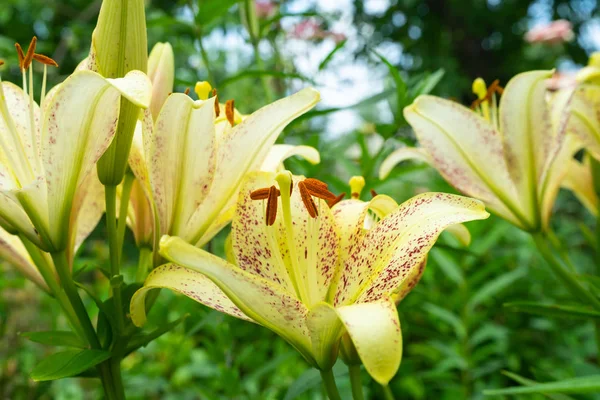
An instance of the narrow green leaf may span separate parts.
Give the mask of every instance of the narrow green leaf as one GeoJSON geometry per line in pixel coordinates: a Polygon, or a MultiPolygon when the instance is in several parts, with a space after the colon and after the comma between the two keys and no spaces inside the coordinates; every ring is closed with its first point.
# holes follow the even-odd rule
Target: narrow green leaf
{"type": "Polygon", "coordinates": [[[31,378],[36,381],[43,381],[54,380],[74,376],[110,358],[110,353],[106,351],[89,349],[85,350],[67,350],[53,354],[43,360],[35,367],[31,373],[31,378]]]}
{"type": "MultiPolygon", "coordinates": [[[[301,375],[290,385],[286,394],[283,400],[292,400],[313,389],[321,388],[322,380],[318,370],[314,369],[309,369],[301,375]]],[[[341,362],[337,362],[333,368],[333,372],[336,379],[347,374],[347,367],[341,362]]]]}
{"type": "Polygon", "coordinates": [[[69,331],[42,331],[38,332],[24,332],[20,335],[34,342],[54,346],[63,346],[79,348],[86,348],[87,344],[78,336],[74,333],[69,331]]]}
{"type": "Polygon", "coordinates": [[[130,340],[127,348],[125,352],[126,355],[136,350],[141,347],[145,347],[147,344],[173,329],[182,322],[189,317],[189,314],[186,314],[176,320],[169,323],[151,332],[146,334],[142,334],[134,335],[130,340]]]}
{"type": "Polygon", "coordinates": [[[320,71],[324,69],[329,63],[332,59],[335,54],[342,48],[343,48],[347,41],[348,40],[344,40],[340,42],[334,47],[334,48],[323,60],[319,65],[318,70],[320,71]]]}
{"type": "Polygon", "coordinates": [[[408,105],[406,97],[407,93],[407,87],[406,83],[399,73],[398,69],[387,60],[384,56],[373,50],[373,54],[374,54],[386,65],[395,84],[396,89],[397,101],[397,115],[401,117],[404,106],[408,105]]]}
{"type": "MultiPolygon", "coordinates": [[[[539,384],[539,382],[526,378],[514,373],[507,371],[502,371],[502,374],[508,377],[525,386],[530,386],[534,385],[539,384]]],[[[569,396],[561,394],[545,394],[545,396],[553,400],[571,400],[573,399],[569,396]]]]}
{"type": "Polygon", "coordinates": [[[438,70],[431,74],[420,80],[418,84],[412,88],[410,97],[413,99],[420,95],[429,94],[441,80],[446,72],[442,69],[438,69],[438,70]]]}
{"type": "Polygon", "coordinates": [[[453,329],[457,338],[461,340],[465,338],[467,333],[465,327],[459,317],[451,312],[447,310],[430,303],[426,303],[423,307],[428,313],[452,326],[453,329]]]}
{"type": "Polygon", "coordinates": [[[242,79],[249,78],[254,78],[264,76],[271,76],[279,78],[299,79],[303,81],[308,82],[313,85],[317,84],[311,79],[303,75],[296,73],[287,73],[279,71],[263,70],[245,70],[245,71],[225,79],[219,83],[219,88],[222,89],[227,86],[233,83],[242,79]]]}
{"type": "Polygon", "coordinates": [[[600,319],[600,312],[583,307],[577,306],[567,306],[552,304],[547,304],[523,301],[505,303],[503,306],[511,311],[520,312],[551,317],[587,319],[591,318],[596,319],[600,319]]]}
{"type": "Polygon", "coordinates": [[[500,395],[525,394],[540,393],[568,393],[572,394],[591,393],[595,393],[600,392],[600,375],[595,375],[583,377],[573,378],[560,381],[545,383],[541,383],[529,386],[511,387],[502,389],[484,390],[483,394],[487,396],[500,395]]]}
{"type": "Polygon", "coordinates": [[[468,309],[474,309],[476,306],[489,299],[510,286],[515,282],[526,275],[526,268],[520,268],[511,272],[504,274],[484,285],[472,296],[467,305],[468,309]]]}

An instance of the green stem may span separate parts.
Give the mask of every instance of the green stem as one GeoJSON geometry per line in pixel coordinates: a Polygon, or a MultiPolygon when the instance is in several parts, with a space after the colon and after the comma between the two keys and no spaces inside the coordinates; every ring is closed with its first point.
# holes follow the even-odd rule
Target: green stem
{"type": "Polygon", "coordinates": [[[355,400],[364,400],[361,378],[361,372],[360,365],[350,365],[348,366],[353,398],[355,400]]]}
{"type": "Polygon", "coordinates": [[[341,398],[338,391],[333,373],[331,369],[325,371],[321,370],[320,372],[325,389],[330,400],[341,400],[341,398]]]}
{"type": "Polygon", "coordinates": [[[151,248],[144,246],[139,248],[139,255],[138,264],[136,272],[136,281],[142,283],[143,283],[146,278],[148,274],[149,269],[152,264],[152,258],[153,256],[151,248]]]}
{"type": "Polygon", "coordinates": [[[122,260],[122,254],[125,232],[127,224],[127,217],[129,205],[129,202],[131,191],[135,177],[131,172],[125,173],[125,175],[122,187],[117,225],[118,248],[119,252],[119,265],[122,260]]]}
{"type": "Polygon", "coordinates": [[[117,227],[116,202],[116,185],[105,185],[106,219],[110,256],[111,288],[116,314],[117,326],[117,330],[120,334],[124,329],[124,325],[123,306],[120,287],[118,284],[113,286],[114,279],[120,276],[120,258],[119,239],[117,227]]]}
{"type": "Polygon", "coordinates": [[[197,32],[199,47],[201,57],[205,66],[208,82],[212,85],[216,85],[215,78],[210,66],[210,61],[207,53],[203,44],[203,39],[202,34],[200,29],[198,29],[197,32]]]}
{"type": "Polygon", "coordinates": [[[600,300],[583,286],[572,273],[571,273],[564,267],[563,262],[554,252],[551,245],[548,241],[547,237],[540,233],[532,233],[532,236],[539,251],[558,278],[573,295],[598,310],[600,310],[600,300]]]}
{"type": "MultiPolygon", "coordinates": [[[[596,220],[595,234],[596,266],[596,273],[600,276],[600,212],[596,220]]],[[[600,196],[600,163],[595,159],[591,157],[591,166],[594,188],[596,193],[600,196]]],[[[596,321],[594,325],[595,329],[597,348],[597,363],[600,363],[600,321],[596,321]]]]}
{"type": "Polygon", "coordinates": [[[394,396],[389,386],[390,385],[381,385],[385,400],[395,400],[394,396]]]}
{"type": "MultiPolygon", "coordinates": [[[[262,58],[261,58],[259,50],[260,37],[261,33],[259,32],[254,33],[252,27],[254,23],[252,19],[256,18],[254,8],[254,1],[246,0],[244,5],[246,10],[245,14],[247,19],[246,23],[247,29],[253,49],[255,59],[255,63],[260,72],[265,70],[262,58]]],[[[267,102],[270,103],[273,101],[273,93],[266,76],[261,74],[260,78],[267,102]]]]}
{"type": "Polygon", "coordinates": [[[70,302],[65,293],[61,288],[56,278],[54,270],[50,264],[46,254],[42,251],[23,235],[19,235],[26,249],[44,280],[50,289],[51,294],[54,296],[63,310],[71,326],[82,339],[86,339],[86,336],[82,326],[70,302]]]}

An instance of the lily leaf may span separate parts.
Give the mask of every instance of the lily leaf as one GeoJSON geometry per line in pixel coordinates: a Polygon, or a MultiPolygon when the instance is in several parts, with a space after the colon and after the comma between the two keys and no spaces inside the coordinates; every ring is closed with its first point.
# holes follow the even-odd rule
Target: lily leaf
{"type": "Polygon", "coordinates": [[[567,379],[555,382],[541,383],[529,386],[511,387],[502,389],[484,390],[483,394],[487,396],[510,395],[514,394],[551,393],[569,393],[574,394],[600,392],[600,375],[589,376],[567,379]]]}
{"type": "MultiPolygon", "coordinates": [[[[539,384],[537,381],[531,380],[514,373],[507,371],[502,371],[502,374],[508,377],[525,386],[530,386],[534,385],[539,384]]],[[[546,394],[547,397],[554,400],[572,400],[572,397],[566,395],[560,394],[546,394]]]]}
{"type": "Polygon", "coordinates": [[[26,338],[34,342],[54,346],[63,346],[80,348],[82,349],[87,347],[87,344],[78,336],[74,333],[69,331],[41,331],[39,332],[27,332],[21,333],[21,336],[26,338]]]}
{"type": "Polygon", "coordinates": [[[35,381],[43,381],[54,380],[74,376],[110,358],[110,352],[99,350],[85,349],[87,350],[67,350],[53,354],[43,360],[35,367],[31,373],[31,378],[35,381]]]}
{"type": "Polygon", "coordinates": [[[147,344],[173,329],[191,315],[186,314],[181,317],[149,333],[145,334],[134,335],[130,340],[127,348],[125,352],[126,355],[136,350],[141,347],[145,347],[147,344]]]}
{"type": "Polygon", "coordinates": [[[600,312],[579,306],[567,306],[552,304],[546,304],[533,302],[521,301],[519,302],[515,302],[505,303],[503,306],[511,311],[552,317],[567,318],[573,318],[590,319],[588,318],[600,319],[600,312]]]}

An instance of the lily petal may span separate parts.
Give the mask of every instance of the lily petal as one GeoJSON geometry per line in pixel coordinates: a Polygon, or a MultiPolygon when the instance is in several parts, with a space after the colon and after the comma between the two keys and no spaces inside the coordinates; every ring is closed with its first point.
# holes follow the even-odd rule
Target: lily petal
{"type": "Polygon", "coordinates": [[[189,242],[194,243],[198,242],[229,199],[236,196],[239,190],[243,176],[249,171],[258,170],[281,131],[292,121],[312,108],[319,101],[319,93],[311,88],[307,88],[264,107],[247,117],[219,140],[217,152],[215,177],[210,193],[194,214],[183,237],[189,242]]]}
{"type": "MultiPolygon", "coordinates": [[[[326,370],[330,368],[335,364],[338,354],[339,340],[343,332],[343,325],[336,310],[329,304],[321,301],[311,308],[307,317],[307,324],[310,331],[310,335],[312,346],[312,351],[319,368],[322,370],[326,370]]],[[[380,328],[378,327],[372,330],[380,328]]]]}
{"type": "Polygon", "coordinates": [[[152,91],[151,110],[154,120],[158,117],[159,113],[169,94],[173,92],[174,78],[174,56],[172,46],[168,43],[156,43],[149,55],[148,60],[148,76],[152,83],[152,91]]]}
{"type": "Polygon", "coordinates": [[[121,95],[137,106],[145,109],[149,107],[152,99],[152,84],[148,76],[140,71],[134,70],[127,73],[124,78],[108,79],[106,80],[121,93],[121,95]]]}
{"type": "Polygon", "coordinates": [[[130,307],[131,311],[132,320],[136,326],[142,326],[146,323],[145,300],[146,296],[150,290],[157,288],[166,288],[178,292],[187,296],[206,306],[243,320],[255,322],[243,313],[227,296],[222,290],[203,274],[196,271],[173,264],[166,264],[155,269],[148,275],[143,287],[136,292],[132,298],[130,307]]]}
{"type": "Polygon", "coordinates": [[[182,94],[172,94],[164,104],[156,122],[148,156],[150,178],[155,202],[160,222],[160,232],[181,235],[190,218],[198,206],[203,202],[210,190],[215,170],[215,160],[214,105],[215,97],[203,102],[194,102],[189,96],[182,94]]]}
{"type": "Polygon", "coordinates": [[[350,337],[367,371],[378,383],[385,385],[393,378],[399,368],[402,357],[402,338],[399,318],[394,302],[389,298],[383,298],[375,302],[348,305],[336,308],[338,315],[350,337]]]}
{"type": "Polygon", "coordinates": [[[591,170],[588,162],[582,163],[574,159],[571,159],[566,168],[567,172],[562,184],[563,187],[573,192],[573,193],[578,199],[594,216],[598,216],[598,208],[599,200],[594,188],[591,170]]]}
{"type": "Polygon", "coordinates": [[[260,171],[277,172],[283,168],[283,161],[293,156],[300,156],[309,162],[314,165],[320,163],[320,155],[317,149],[311,146],[297,145],[299,146],[284,144],[277,144],[272,146],[272,147],[262,165],[260,171]]]}
{"type": "Polygon", "coordinates": [[[432,158],[435,166],[444,178],[459,190],[468,195],[483,200],[489,208],[519,226],[534,223],[524,213],[517,201],[517,191],[509,173],[500,133],[486,120],[467,108],[455,102],[425,95],[417,98],[414,104],[404,109],[404,115],[415,131],[420,143],[432,158]]]}
{"type": "Polygon", "coordinates": [[[172,262],[203,274],[215,283],[244,314],[256,322],[272,330],[290,343],[310,361],[312,360],[308,332],[305,321],[308,310],[298,299],[280,286],[260,277],[249,273],[176,237],[164,236],[160,240],[160,254],[168,260],[172,262]]]}
{"type": "Polygon", "coordinates": [[[571,108],[571,117],[568,123],[568,131],[578,137],[589,154],[596,159],[600,161],[600,121],[597,116],[597,112],[600,108],[600,86],[594,85],[586,84],[579,87],[572,99],[571,108]]]}
{"type": "Polygon", "coordinates": [[[471,235],[468,229],[462,224],[456,224],[450,226],[446,228],[446,231],[452,234],[459,242],[462,246],[467,247],[471,244],[471,235]]]}
{"type": "Polygon", "coordinates": [[[408,147],[402,147],[391,153],[381,164],[379,172],[379,177],[382,181],[387,178],[394,167],[402,162],[407,160],[424,162],[430,165],[435,164],[432,158],[426,150],[422,148],[408,147]]]}
{"type": "Polygon", "coordinates": [[[346,304],[354,302],[370,302],[391,295],[401,298],[416,284],[423,271],[425,257],[439,235],[447,226],[468,221],[487,218],[489,215],[480,201],[460,196],[440,193],[426,193],[414,197],[400,205],[396,210],[380,221],[366,234],[363,245],[356,250],[345,264],[335,304],[346,304]]]}
{"type": "Polygon", "coordinates": [[[46,177],[48,196],[48,208],[51,219],[50,228],[50,236],[56,251],[67,247],[67,225],[70,217],[72,201],[78,187],[90,172],[97,161],[109,145],[114,135],[119,114],[121,92],[114,87],[118,80],[118,87],[126,89],[148,81],[142,74],[133,72],[111,83],[96,73],[89,71],[79,71],[67,78],[53,97],[48,107],[49,116],[44,124],[42,136],[42,156],[46,177]],[[132,80],[136,83],[129,86],[128,80],[132,80]]]}
{"type": "Polygon", "coordinates": [[[28,279],[35,283],[39,287],[48,292],[49,292],[49,289],[43,278],[37,269],[24,246],[18,236],[13,235],[0,228],[0,258],[1,258],[14,266],[28,279]]]}

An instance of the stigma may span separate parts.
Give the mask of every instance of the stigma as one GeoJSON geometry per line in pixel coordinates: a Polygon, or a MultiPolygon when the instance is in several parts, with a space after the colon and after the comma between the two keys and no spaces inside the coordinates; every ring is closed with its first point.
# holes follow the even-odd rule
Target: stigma
{"type": "Polygon", "coordinates": [[[473,93],[477,95],[477,99],[471,104],[471,108],[489,122],[494,125],[494,127],[498,128],[498,102],[497,95],[502,95],[504,89],[500,85],[498,79],[494,80],[490,86],[486,87],[485,81],[481,78],[476,78],[473,83],[472,88],[473,93]]]}

